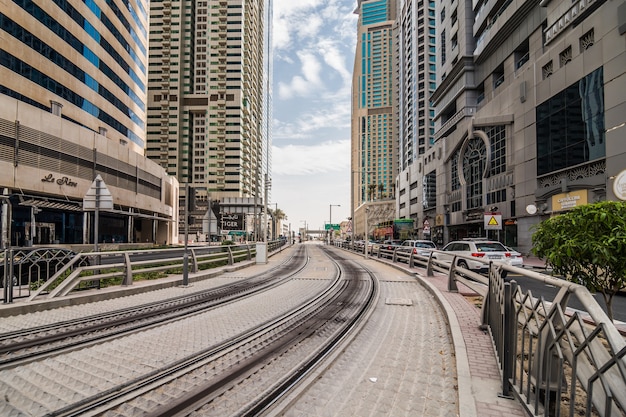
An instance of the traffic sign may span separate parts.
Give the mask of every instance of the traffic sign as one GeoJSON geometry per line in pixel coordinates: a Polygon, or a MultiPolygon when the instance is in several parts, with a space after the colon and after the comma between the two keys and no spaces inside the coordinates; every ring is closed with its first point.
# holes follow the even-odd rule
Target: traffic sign
{"type": "Polygon", "coordinates": [[[485,230],[502,230],[502,217],[501,213],[497,212],[485,212],[484,215],[484,226],[485,230]]]}
{"type": "Polygon", "coordinates": [[[332,228],[334,230],[340,230],[340,225],[338,224],[325,224],[325,230],[330,230],[332,228]]]}
{"type": "Polygon", "coordinates": [[[83,199],[83,210],[94,210],[98,209],[111,210],[113,209],[113,198],[111,193],[104,182],[100,174],[98,174],[85,195],[83,199]]]}

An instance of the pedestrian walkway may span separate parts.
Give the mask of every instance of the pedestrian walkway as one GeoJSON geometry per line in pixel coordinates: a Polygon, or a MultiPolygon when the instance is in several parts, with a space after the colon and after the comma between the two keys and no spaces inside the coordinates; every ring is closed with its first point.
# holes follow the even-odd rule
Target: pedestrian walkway
{"type": "MultiPolygon", "coordinates": [[[[478,301],[478,294],[459,283],[459,291],[455,293],[447,290],[448,276],[437,272],[433,277],[428,277],[424,269],[412,269],[403,264],[393,263],[383,259],[377,259],[407,273],[414,274],[419,281],[428,288],[439,301],[447,316],[453,341],[457,365],[460,413],[461,417],[505,417],[526,416],[524,409],[516,399],[502,397],[502,379],[491,337],[488,331],[480,329],[480,304],[472,302],[472,297],[478,301]]],[[[527,267],[541,267],[540,260],[535,258],[527,267]]]]}

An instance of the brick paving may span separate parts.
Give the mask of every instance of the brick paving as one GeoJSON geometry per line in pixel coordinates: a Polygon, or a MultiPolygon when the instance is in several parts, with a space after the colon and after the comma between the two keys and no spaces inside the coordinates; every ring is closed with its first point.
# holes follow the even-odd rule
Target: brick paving
{"type": "MultiPolygon", "coordinates": [[[[436,273],[434,277],[427,277],[425,271],[421,270],[416,274],[417,278],[432,289],[439,299],[447,313],[452,330],[458,325],[458,333],[453,332],[453,339],[456,335],[455,345],[457,349],[457,367],[464,365],[458,363],[466,358],[469,374],[467,379],[460,378],[459,383],[460,395],[469,394],[474,399],[467,399],[465,408],[460,410],[460,415],[466,417],[478,416],[482,417],[525,416],[526,414],[522,406],[514,399],[501,397],[501,375],[491,337],[487,331],[480,329],[480,308],[469,301],[465,295],[476,295],[473,291],[459,284],[459,293],[449,292],[447,288],[447,275],[436,273]],[[468,409],[473,401],[476,410],[468,409]],[[460,352],[459,348],[464,348],[466,352],[460,352]],[[462,341],[458,340],[461,336],[462,341]]],[[[400,268],[414,272],[418,269],[400,268]]]]}

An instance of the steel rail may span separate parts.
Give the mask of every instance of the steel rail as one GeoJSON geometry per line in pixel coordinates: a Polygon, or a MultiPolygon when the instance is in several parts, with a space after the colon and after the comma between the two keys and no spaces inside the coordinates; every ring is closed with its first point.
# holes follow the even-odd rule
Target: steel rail
{"type": "MultiPolygon", "coordinates": [[[[235,337],[222,343],[207,348],[200,352],[196,352],[167,366],[153,371],[62,408],[46,414],[46,417],[62,417],[92,415],[99,415],[129,400],[166,384],[196,369],[206,366],[232,352],[236,353],[236,349],[245,345],[264,345],[265,340],[273,341],[281,339],[275,333],[279,332],[283,335],[291,332],[302,333],[300,326],[316,314],[328,301],[336,298],[337,288],[345,286],[341,278],[341,272],[337,268],[335,277],[323,292],[313,297],[306,303],[260,325],[241,333],[235,337]]],[[[214,390],[231,380],[233,375],[237,375],[246,369],[240,369],[232,372],[216,382],[212,382],[207,389],[214,390]]],[[[156,415],[172,415],[172,410],[158,411],[156,415]]],[[[245,361],[237,360],[244,367],[253,365],[245,361]]],[[[165,407],[171,408],[176,405],[173,401],[165,407]]],[[[189,398],[182,401],[188,402],[189,398]]]]}
{"type": "Polygon", "coordinates": [[[125,309],[28,329],[7,333],[0,335],[0,369],[10,368],[41,359],[49,355],[84,347],[90,344],[107,340],[139,330],[144,330],[152,326],[162,325],[189,315],[232,302],[275,286],[291,278],[305,268],[308,263],[308,256],[301,256],[304,250],[300,249],[282,264],[267,271],[233,284],[227,284],[211,289],[125,309]],[[282,271],[289,272],[278,279],[274,277],[282,271]]]}

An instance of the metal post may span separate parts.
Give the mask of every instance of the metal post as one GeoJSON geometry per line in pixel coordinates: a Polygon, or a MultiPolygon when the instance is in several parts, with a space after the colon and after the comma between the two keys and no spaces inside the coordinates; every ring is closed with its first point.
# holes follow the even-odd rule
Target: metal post
{"type": "Polygon", "coordinates": [[[35,242],[36,234],[36,225],[35,214],[36,214],[35,210],[36,210],[35,206],[31,206],[31,246],[34,246],[35,242]]]}
{"type": "Polygon", "coordinates": [[[336,205],[330,204],[329,221],[329,237],[328,244],[331,244],[332,240],[332,235],[334,231],[332,227],[332,206],[341,207],[341,205],[336,205]]]}
{"type": "Polygon", "coordinates": [[[368,260],[368,246],[369,242],[368,235],[368,218],[369,208],[365,207],[365,227],[364,238],[365,236],[364,245],[364,258],[368,260]]]}
{"type": "Polygon", "coordinates": [[[99,217],[100,195],[100,186],[101,180],[96,177],[95,183],[96,181],[96,191],[94,217],[94,252],[99,252],[98,246],[99,224],[99,217]]]}
{"type": "Polygon", "coordinates": [[[262,229],[263,235],[263,242],[267,242],[267,206],[268,190],[269,186],[268,181],[268,176],[266,172],[264,175],[264,191],[263,208],[264,206],[263,215],[263,225],[262,229]]]}
{"type": "Polygon", "coordinates": [[[184,243],[183,266],[183,281],[182,285],[185,287],[189,285],[188,268],[188,214],[189,192],[190,188],[189,187],[189,183],[185,184],[184,215],[184,243]]]}

